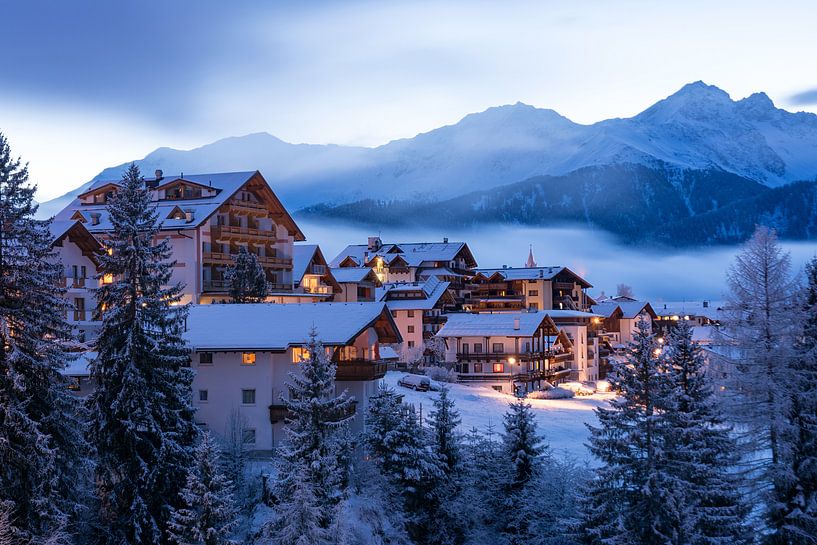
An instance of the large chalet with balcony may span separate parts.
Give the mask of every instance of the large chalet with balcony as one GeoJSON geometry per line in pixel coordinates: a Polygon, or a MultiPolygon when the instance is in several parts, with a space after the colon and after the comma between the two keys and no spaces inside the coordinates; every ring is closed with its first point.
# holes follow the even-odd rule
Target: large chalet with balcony
{"type": "Polygon", "coordinates": [[[477,312],[517,312],[521,310],[547,310],[551,309],[570,310],[589,310],[592,300],[585,291],[593,286],[577,274],[565,267],[555,266],[551,267],[506,267],[495,269],[477,268],[465,287],[471,295],[466,302],[466,309],[477,312]]]}
{"type": "Polygon", "coordinates": [[[489,314],[457,313],[447,315],[447,322],[436,335],[446,341],[446,361],[455,363],[459,381],[479,381],[501,392],[517,394],[540,388],[543,380],[554,381],[567,378],[572,374],[573,345],[569,338],[545,312],[531,312],[489,314]]]}
{"type": "MultiPolygon", "coordinates": [[[[293,246],[296,241],[302,241],[306,238],[259,171],[168,176],[157,170],[155,177],[144,179],[159,213],[160,231],[156,236],[169,239],[176,262],[172,281],[184,283],[183,302],[204,303],[227,300],[228,287],[225,281],[225,271],[242,246],[257,256],[264,269],[273,293],[287,303],[309,295],[294,291],[293,264],[293,246]]],[[[112,228],[106,207],[108,200],[119,188],[119,181],[98,181],[93,183],[56,216],[56,221],[77,221],[102,242],[112,228]]]]}
{"type": "Polygon", "coordinates": [[[268,454],[284,439],[283,425],[287,413],[284,401],[288,394],[289,373],[298,373],[297,364],[309,355],[305,348],[310,330],[314,329],[329,358],[336,362],[336,393],[346,390],[358,402],[352,430],[362,431],[369,398],[376,393],[378,380],[385,375],[387,367],[380,354],[380,343],[400,343],[400,332],[384,303],[327,303],[288,305],[261,304],[196,305],[191,307],[185,337],[193,351],[192,366],[196,373],[193,383],[193,401],[198,422],[219,434],[227,434],[232,414],[238,413],[244,423],[244,443],[249,450],[268,454]]]}

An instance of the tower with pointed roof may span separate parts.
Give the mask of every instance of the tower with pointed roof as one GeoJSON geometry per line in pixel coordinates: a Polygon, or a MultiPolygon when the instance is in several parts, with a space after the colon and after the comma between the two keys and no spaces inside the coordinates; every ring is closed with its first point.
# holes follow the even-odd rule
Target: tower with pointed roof
{"type": "Polygon", "coordinates": [[[532,243],[529,248],[529,255],[526,262],[525,267],[529,268],[533,268],[537,267],[537,264],[534,258],[532,251],[532,243]]]}

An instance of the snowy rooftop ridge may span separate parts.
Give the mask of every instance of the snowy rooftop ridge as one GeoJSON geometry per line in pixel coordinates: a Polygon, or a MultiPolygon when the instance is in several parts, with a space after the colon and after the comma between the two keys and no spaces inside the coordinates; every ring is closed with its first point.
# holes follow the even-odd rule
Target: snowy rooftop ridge
{"type": "Polygon", "coordinates": [[[548,322],[551,326],[555,328],[552,320],[545,311],[534,312],[481,314],[465,313],[456,313],[446,314],[447,321],[436,336],[447,338],[452,337],[486,336],[529,337],[534,335],[539,327],[548,322]]]}
{"type": "Polygon", "coordinates": [[[363,303],[257,304],[223,304],[195,305],[191,307],[187,321],[187,329],[184,336],[194,350],[254,350],[285,351],[288,347],[306,344],[311,328],[315,327],[319,339],[326,345],[340,346],[350,343],[365,329],[382,317],[391,323],[399,342],[399,334],[384,303],[367,302],[363,303]]]}

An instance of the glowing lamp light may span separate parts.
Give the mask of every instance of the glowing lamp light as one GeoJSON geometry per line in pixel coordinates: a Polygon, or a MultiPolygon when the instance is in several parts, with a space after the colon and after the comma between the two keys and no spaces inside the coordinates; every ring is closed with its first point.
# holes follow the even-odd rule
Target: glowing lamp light
{"type": "Polygon", "coordinates": [[[660,344],[664,344],[664,338],[659,338],[658,337],[657,342],[660,344]]]}
{"type": "Polygon", "coordinates": [[[655,356],[659,356],[660,355],[662,351],[661,348],[658,348],[654,349],[654,354],[655,356]]]}
{"type": "Polygon", "coordinates": [[[511,356],[508,360],[509,364],[511,364],[512,365],[517,363],[517,362],[516,358],[512,357],[511,356]]]}

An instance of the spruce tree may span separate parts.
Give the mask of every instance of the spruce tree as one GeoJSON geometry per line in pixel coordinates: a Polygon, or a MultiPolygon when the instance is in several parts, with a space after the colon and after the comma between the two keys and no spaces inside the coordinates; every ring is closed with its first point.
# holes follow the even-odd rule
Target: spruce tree
{"type": "Polygon", "coordinates": [[[666,423],[663,415],[669,383],[668,375],[647,322],[640,319],[633,339],[628,348],[626,362],[613,361],[613,370],[608,378],[615,389],[620,390],[620,396],[610,402],[610,408],[599,407],[596,411],[600,426],[588,426],[591,433],[589,448],[602,465],[587,490],[584,509],[585,517],[583,523],[587,543],[629,543],[641,545],[652,545],[671,542],[673,530],[668,513],[679,505],[677,497],[672,494],[671,476],[666,473],[664,442],[666,438],[666,423]]]}
{"type": "Polygon", "coordinates": [[[232,485],[222,473],[220,468],[219,449],[209,433],[204,433],[196,449],[194,464],[188,474],[186,485],[181,492],[181,507],[173,510],[170,521],[169,530],[171,541],[179,545],[230,545],[234,543],[229,537],[237,522],[237,515],[232,496],[232,485]]]}
{"type": "Polygon", "coordinates": [[[189,351],[182,337],[187,305],[179,305],[182,286],[171,283],[171,249],[167,239],[157,241],[158,217],[138,168],[130,165],[108,207],[112,230],[107,241],[108,253],[101,258],[100,275],[110,274],[115,280],[97,289],[97,298],[102,314],[102,329],[96,344],[98,356],[91,366],[91,377],[97,388],[88,398],[91,415],[91,436],[97,449],[96,485],[100,508],[97,540],[101,543],[139,544],[166,543],[168,519],[173,508],[179,507],[180,492],[186,484],[188,469],[193,465],[193,445],[198,433],[194,422],[191,401],[192,372],[189,368],[189,351]]]}
{"type": "Polygon", "coordinates": [[[233,264],[227,268],[225,276],[229,289],[229,293],[234,303],[254,303],[263,302],[268,292],[268,286],[264,270],[255,254],[249,253],[246,247],[240,245],[239,252],[234,258],[233,264]]]}
{"type": "Polygon", "coordinates": [[[510,464],[511,470],[509,485],[511,489],[518,489],[525,485],[534,475],[540,457],[545,453],[546,449],[543,445],[543,439],[537,432],[537,427],[532,413],[530,404],[521,399],[509,405],[509,409],[504,418],[504,433],[502,437],[502,447],[505,457],[510,464]]]}
{"type": "Polygon", "coordinates": [[[448,395],[450,390],[446,387],[442,387],[439,395],[433,402],[434,409],[429,412],[428,420],[433,448],[443,461],[445,470],[449,474],[455,470],[460,462],[461,452],[460,438],[457,428],[461,422],[459,414],[452,399],[448,395]]]}
{"type": "Polygon", "coordinates": [[[673,527],[672,542],[680,544],[715,545],[723,543],[738,544],[751,542],[744,522],[747,511],[741,500],[733,469],[737,461],[736,443],[724,421],[714,395],[713,386],[706,374],[706,362],[699,347],[692,339],[692,329],[687,321],[681,321],[669,334],[666,346],[670,385],[663,403],[664,416],[668,420],[664,447],[668,474],[672,476],[671,485],[679,501],[665,506],[673,527]]]}
{"type": "Polygon", "coordinates": [[[335,364],[329,360],[323,347],[317,338],[317,333],[314,329],[310,332],[307,347],[308,357],[298,365],[298,373],[290,373],[289,394],[285,401],[288,411],[285,428],[286,439],[279,449],[278,470],[278,481],[276,485],[276,497],[283,502],[280,509],[281,519],[272,532],[285,544],[283,530],[296,522],[291,517],[303,517],[302,509],[312,509],[320,529],[327,530],[335,524],[338,505],[346,493],[345,486],[348,480],[343,459],[348,448],[345,442],[348,437],[344,430],[351,420],[354,400],[344,392],[339,395],[335,395],[335,364]],[[313,503],[303,505],[298,512],[291,512],[289,499],[297,496],[313,503]]]}
{"type": "Polygon", "coordinates": [[[771,544],[814,545],[817,541],[817,258],[813,258],[806,266],[806,283],[802,296],[802,331],[796,346],[797,354],[792,367],[793,377],[791,392],[790,424],[792,429],[790,450],[791,454],[788,470],[779,480],[778,486],[782,492],[770,512],[770,524],[778,530],[766,540],[771,544]]]}
{"type": "Polygon", "coordinates": [[[0,133],[0,501],[5,507],[6,533],[16,535],[22,542],[35,543],[58,539],[73,528],[81,509],[78,482],[87,462],[87,443],[83,437],[75,400],[67,390],[67,383],[59,372],[69,358],[65,345],[71,333],[63,314],[66,308],[59,282],[63,272],[52,253],[49,221],[34,220],[37,206],[33,199],[35,187],[29,184],[27,167],[12,157],[8,141],[0,133]]]}

